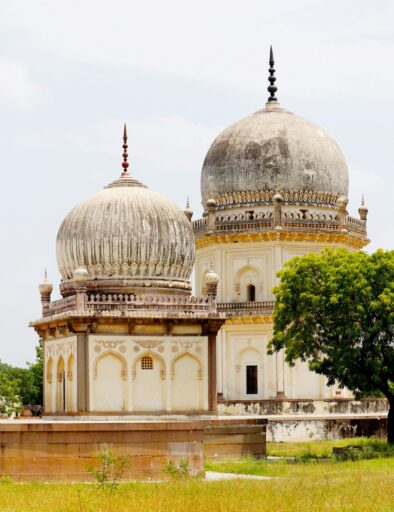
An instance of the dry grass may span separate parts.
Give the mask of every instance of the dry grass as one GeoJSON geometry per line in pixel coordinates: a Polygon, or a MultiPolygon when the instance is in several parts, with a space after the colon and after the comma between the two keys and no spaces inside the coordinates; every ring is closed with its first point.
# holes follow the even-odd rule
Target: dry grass
{"type": "MultiPolygon", "coordinates": [[[[239,480],[235,481],[209,482],[193,480],[182,482],[170,482],[154,484],[125,484],[111,494],[91,485],[47,484],[0,484],[0,511],[15,512],[121,512],[125,511],[164,512],[191,511],[196,512],[216,511],[220,512],[267,511],[276,510],[281,512],[292,511],[333,511],[382,512],[394,510],[394,459],[379,459],[349,463],[328,463],[282,464],[276,468],[282,477],[266,481],[239,480]]],[[[237,469],[244,469],[241,465],[252,464],[252,461],[240,461],[237,469]]]]}

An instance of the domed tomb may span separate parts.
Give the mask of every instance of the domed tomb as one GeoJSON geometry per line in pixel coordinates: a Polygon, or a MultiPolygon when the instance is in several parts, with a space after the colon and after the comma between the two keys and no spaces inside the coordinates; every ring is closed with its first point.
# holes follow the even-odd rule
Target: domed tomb
{"type": "Polygon", "coordinates": [[[74,273],[77,268],[84,267],[88,273],[86,284],[88,290],[95,290],[105,293],[151,293],[160,292],[189,294],[191,289],[190,277],[195,257],[195,242],[191,223],[178,207],[159,193],[149,190],[145,185],[130,177],[126,169],[120,177],[106,187],[78,205],[69,213],[60,226],[57,237],[57,261],[62,278],[61,291],[64,296],[74,293],[76,279],[74,273]]]}
{"type": "Polygon", "coordinates": [[[290,202],[311,202],[311,196],[318,202],[335,205],[338,196],[348,196],[348,171],[346,161],[337,143],[323,130],[313,123],[282,108],[275,102],[268,102],[264,109],[235,123],[221,132],[211,145],[204,161],[201,178],[201,189],[204,206],[208,199],[215,198],[217,205],[235,206],[239,204],[252,202],[245,197],[249,191],[253,202],[272,200],[273,195],[278,192],[290,202]],[[269,191],[268,195],[262,192],[269,191]]]}

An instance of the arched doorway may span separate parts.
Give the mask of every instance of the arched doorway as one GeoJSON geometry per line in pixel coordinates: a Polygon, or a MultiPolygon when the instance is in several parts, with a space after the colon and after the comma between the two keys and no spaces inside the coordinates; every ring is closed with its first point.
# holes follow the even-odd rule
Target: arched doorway
{"type": "Polygon", "coordinates": [[[57,367],[56,398],[56,412],[65,412],[65,387],[66,383],[65,378],[65,371],[64,360],[61,355],[58,360],[57,367]]]}

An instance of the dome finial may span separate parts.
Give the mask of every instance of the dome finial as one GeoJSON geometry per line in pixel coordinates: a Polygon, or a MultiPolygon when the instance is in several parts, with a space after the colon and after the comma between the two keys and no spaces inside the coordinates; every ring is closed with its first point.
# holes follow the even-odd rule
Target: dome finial
{"type": "Polygon", "coordinates": [[[268,97],[268,102],[277,102],[277,98],[276,98],[275,94],[277,91],[277,87],[275,86],[276,78],[275,76],[274,59],[272,47],[271,45],[270,47],[269,68],[269,75],[268,80],[270,84],[267,89],[270,94],[269,99],[268,97]]]}
{"type": "Polygon", "coordinates": [[[128,139],[127,134],[127,130],[126,123],[124,123],[123,142],[123,161],[122,163],[123,171],[122,175],[128,175],[128,171],[127,170],[129,166],[128,159],[128,155],[127,151],[128,147],[127,140],[128,139]]]}

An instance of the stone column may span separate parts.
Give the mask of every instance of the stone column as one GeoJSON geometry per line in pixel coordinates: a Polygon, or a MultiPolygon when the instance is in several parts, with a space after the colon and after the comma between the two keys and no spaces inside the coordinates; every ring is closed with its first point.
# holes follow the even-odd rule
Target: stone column
{"type": "Polygon", "coordinates": [[[283,229],[282,228],[282,209],[283,197],[278,193],[277,193],[273,196],[274,214],[274,229],[279,230],[283,229]]]}
{"type": "Polygon", "coordinates": [[[78,412],[88,412],[90,407],[89,400],[89,358],[88,333],[77,333],[77,408],[78,412]]]}
{"type": "Polygon", "coordinates": [[[216,380],[217,376],[216,359],[216,333],[209,333],[208,338],[208,397],[209,411],[213,412],[217,412],[217,384],[216,380]]]}

